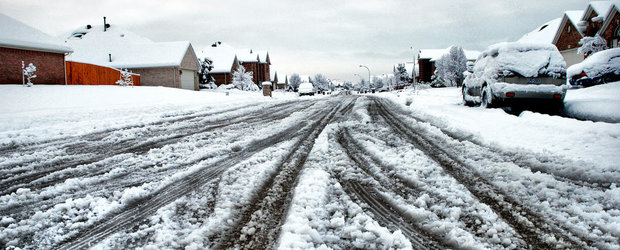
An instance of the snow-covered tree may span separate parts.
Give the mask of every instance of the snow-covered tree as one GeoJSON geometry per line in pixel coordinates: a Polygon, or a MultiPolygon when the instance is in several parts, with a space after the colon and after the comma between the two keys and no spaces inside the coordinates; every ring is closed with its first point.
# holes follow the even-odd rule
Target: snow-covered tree
{"type": "Polygon", "coordinates": [[[463,71],[464,73],[467,69],[467,59],[464,52],[462,48],[457,46],[451,46],[448,54],[446,54],[436,61],[435,66],[436,64],[435,78],[434,85],[453,86],[461,86],[464,79],[463,71]]]}
{"type": "Polygon", "coordinates": [[[38,76],[33,73],[35,73],[37,69],[36,66],[31,63],[26,67],[25,66],[23,60],[22,63],[23,74],[27,80],[27,86],[29,87],[33,86],[32,79],[36,78],[38,76]]]}
{"type": "Polygon", "coordinates": [[[582,38],[579,42],[580,45],[582,45],[579,49],[578,47],[577,53],[586,56],[586,57],[594,53],[604,50],[608,49],[607,45],[607,41],[598,34],[597,34],[593,37],[589,37],[587,36],[582,38]]]}
{"type": "Polygon", "coordinates": [[[296,91],[301,83],[301,79],[299,75],[299,74],[294,73],[296,74],[292,74],[289,78],[289,87],[290,87],[292,91],[296,91]]]}
{"type": "Polygon", "coordinates": [[[404,86],[408,84],[410,82],[411,78],[410,74],[408,74],[406,69],[405,64],[398,64],[398,65],[395,72],[394,71],[395,81],[396,86],[404,86]]]}
{"type": "Polygon", "coordinates": [[[321,74],[317,74],[317,76],[316,74],[313,80],[312,78],[312,83],[314,88],[320,91],[325,91],[329,89],[329,81],[325,76],[321,74]]]}
{"type": "Polygon", "coordinates": [[[348,82],[345,82],[343,86],[346,90],[350,90],[354,89],[354,87],[352,83],[347,81],[348,82]]]}
{"type": "Polygon", "coordinates": [[[117,82],[116,80],[116,84],[118,84],[121,86],[126,86],[131,85],[133,86],[134,84],[132,76],[132,72],[131,72],[126,69],[121,69],[120,72],[120,78],[117,82]]]}
{"type": "Polygon", "coordinates": [[[253,76],[253,72],[246,72],[246,69],[242,66],[240,65],[237,70],[233,73],[233,85],[238,89],[245,91],[258,91],[259,87],[252,81],[253,76]]]}
{"type": "Polygon", "coordinates": [[[210,74],[210,72],[213,68],[213,62],[210,58],[206,57],[205,58],[201,60],[199,59],[200,63],[200,67],[198,71],[199,81],[200,88],[214,89],[218,87],[217,86],[214,79],[210,74]]]}
{"type": "Polygon", "coordinates": [[[374,78],[373,76],[373,82],[372,87],[377,90],[379,90],[383,88],[384,86],[384,82],[383,78],[375,76],[374,78]]]}

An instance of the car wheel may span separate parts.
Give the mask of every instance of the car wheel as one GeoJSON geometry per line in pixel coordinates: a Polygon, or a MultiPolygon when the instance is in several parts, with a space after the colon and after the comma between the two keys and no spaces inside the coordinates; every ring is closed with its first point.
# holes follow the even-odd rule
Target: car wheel
{"type": "Polygon", "coordinates": [[[492,108],[492,95],[491,95],[489,87],[486,86],[482,88],[481,93],[481,107],[486,108],[492,108]]]}
{"type": "Polygon", "coordinates": [[[472,106],[475,104],[472,102],[467,100],[466,98],[467,92],[465,86],[463,86],[462,89],[462,94],[463,102],[465,106],[472,106]]]}

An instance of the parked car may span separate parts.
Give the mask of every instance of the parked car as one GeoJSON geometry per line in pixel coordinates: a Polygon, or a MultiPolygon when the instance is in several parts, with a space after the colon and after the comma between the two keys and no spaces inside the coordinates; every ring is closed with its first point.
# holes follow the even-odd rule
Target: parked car
{"type": "Polygon", "coordinates": [[[311,82],[303,82],[299,85],[298,90],[299,97],[300,96],[307,95],[314,96],[315,92],[314,87],[311,82]]]}
{"type": "Polygon", "coordinates": [[[500,43],[491,46],[479,56],[474,66],[473,73],[467,76],[462,87],[463,102],[467,105],[479,104],[483,107],[510,106],[524,106],[531,105],[536,106],[545,105],[549,107],[562,107],[566,92],[566,64],[563,58],[555,46],[542,44],[508,43],[500,43]]]}
{"type": "Polygon", "coordinates": [[[591,55],[582,62],[571,66],[567,70],[567,75],[569,82],[572,86],[589,87],[595,85],[612,82],[620,81],[620,48],[614,48],[595,53],[591,55]]]}

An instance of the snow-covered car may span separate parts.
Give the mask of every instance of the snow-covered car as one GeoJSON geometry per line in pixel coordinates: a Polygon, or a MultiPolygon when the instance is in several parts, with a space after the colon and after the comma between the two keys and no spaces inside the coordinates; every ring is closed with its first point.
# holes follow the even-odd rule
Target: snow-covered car
{"type": "Polygon", "coordinates": [[[591,55],[582,62],[571,66],[567,70],[567,77],[571,85],[576,86],[589,87],[595,85],[612,82],[620,81],[620,48],[614,48],[595,53],[591,55]]]}
{"type": "Polygon", "coordinates": [[[298,88],[298,92],[299,96],[308,95],[309,95],[313,96],[315,93],[314,86],[309,82],[302,82],[298,88]]]}
{"type": "Polygon", "coordinates": [[[473,73],[467,76],[462,87],[463,102],[467,105],[480,104],[484,107],[501,106],[534,105],[548,105],[544,107],[562,107],[566,91],[566,64],[562,56],[554,45],[517,43],[500,43],[491,46],[479,56],[475,64],[473,73]]]}

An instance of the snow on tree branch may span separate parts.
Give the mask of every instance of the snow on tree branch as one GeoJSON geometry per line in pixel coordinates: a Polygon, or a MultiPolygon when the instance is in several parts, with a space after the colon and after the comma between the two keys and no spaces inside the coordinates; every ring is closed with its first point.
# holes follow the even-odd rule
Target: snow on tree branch
{"type": "Polygon", "coordinates": [[[604,50],[608,49],[607,45],[607,41],[599,35],[597,34],[593,37],[589,37],[587,36],[582,38],[579,42],[580,45],[582,45],[579,49],[578,47],[577,53],[586,56],[586,57],[594,53],[604,50]]]}
{"type": "Polygon", "coordinates": [[[238,89],[245,91],[258,91],[259,87],[252,81],[253,76],[253,72],[246,72],[246,69],[242,66],[240,65],[238,69],[233,74],[233,85],[238,89]]]}
{"type": "Polygon", "coordinates": [[[28,63],[30,64],[26,67],[24,67],[24,63],[22,60],[22,65],[23,75],[26,77],[27,81],[27,86],[29,87],[33,86],[32,79],[36,78],[38,76],[33,73],[35,73],[37,69],[35,65],[32,64],[34,63],[28,63]]]}

